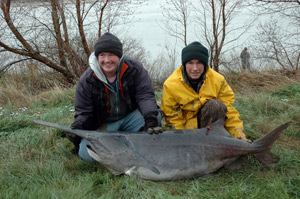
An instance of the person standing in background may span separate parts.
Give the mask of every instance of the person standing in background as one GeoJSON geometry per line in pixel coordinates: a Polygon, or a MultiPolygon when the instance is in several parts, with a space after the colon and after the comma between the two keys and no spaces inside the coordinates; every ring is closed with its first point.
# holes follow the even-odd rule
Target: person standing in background
{"type": "Polygon", "coordinates": [[[246,46],[243,51],[242,51],[240,55],[242,66],[243,71],[247,71],[246,70],[250,71],[250,55],[246,46]]]}

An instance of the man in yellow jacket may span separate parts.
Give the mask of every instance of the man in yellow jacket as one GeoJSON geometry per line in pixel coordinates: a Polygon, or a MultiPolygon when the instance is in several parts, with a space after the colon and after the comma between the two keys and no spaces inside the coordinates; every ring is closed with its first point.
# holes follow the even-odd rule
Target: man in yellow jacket
{"type": "Polygon", "coordinates": [[[172,73],[164,83],[163,87],[163,91],[161,109],[164,115],[166,122],[166,127],[168,128],[172,127],[176,129],[192,129],[204,127],[221,118],[225,118],[225,127],[232,136],[232,137],[241,139],[250,143],[243,131],[243,123],[239,118],[239,113],[232,105],[235,99],[235,95],[223,76],[212,69],[208,65],[208,49],[198,42],[194,42],[182,49],[182,65],[172,73]]]}

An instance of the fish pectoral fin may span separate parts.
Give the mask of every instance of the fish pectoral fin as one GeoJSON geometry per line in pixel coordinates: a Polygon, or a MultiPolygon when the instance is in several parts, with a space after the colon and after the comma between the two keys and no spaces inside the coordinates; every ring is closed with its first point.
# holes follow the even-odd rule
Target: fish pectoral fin
{"type": "Polygon", "coordinates": [[[153,166],[149,164],[149,165],[150,166],[146,167],[155,173],[159,175],[160,173],[160,171],[156,168],[153,166]]]}
{"type": "Polygon", "coordinates": [[[121,142],[125,144],[123,145],[126,146],[127,152],[127,154],[131,154],[131,158],[133,162],[133,165],[137,167],[142,167],[146,168],[159,175],[160,173],[160,171],[149,163],[147,159],[146,159],[141,155],[133,144],[124,136],[120,137],[118,137],[119,141],[123,141],[121,142]]]}
{"type": "Polygon", "coordinates": [[[155,167],[150,164],[146,159],[139,155],[139,157],[135,165],[135,167],[141,167],[146,168],[159,175],[160,173],[160,171],[155,167]]]}

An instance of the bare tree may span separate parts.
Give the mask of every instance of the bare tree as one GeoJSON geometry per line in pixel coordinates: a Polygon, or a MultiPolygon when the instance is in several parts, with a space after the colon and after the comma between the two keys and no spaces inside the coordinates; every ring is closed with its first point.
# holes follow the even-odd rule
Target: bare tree
{"type": "MultiPolygon", "coordinates": [[[[0,0],[1,4],[0,13],[0,52],[8,52],[20,55],[22,60],[32,59],[49,68],[62,74],[71,82],[75,77],[79,77],[88,66],[88,58],[91,53],[90,47],[92,44],[89,40],[95,41],[101,34],[101,30],[110,30],[114,25],[123,20],[133,12],[132,6],[143,2],[143,0],[137,0],[133,1],[127,0],[120,1],[108,0],[96,0],[92,1],[82,0],[76,0],[72,3],[61,0],[50,0],[43,5],[38,7],[32,7],[29,3],[24,6],[20,6],[16,3],[9,0],[0,0]],[[122,13],[113,7],[122,5],[122,13]],[[107,24],[108,18],[113,16],[113,23],[107,24]],[[91,34],[95,26],[98,34],[91,34]],[[102,12],[96,12],[99,7],[102,12]],[[97,21],[95,16],[99,16],[97,21]],[[51,16],[51,21],[48,17],[51,16]]],[[[19,60],[9,60],[10,65],[19,60]]]]}
{"type": "Polygon", "coordinates": [[[286,30],[283,30],[279,25],[277,20],[272,19],[258,26],[258,32],[254,39],[252,47],[254,50],[254,54],[257,60],[258,59],[273,60],[277,62],[281,69],[285,71],[291,71],[298,72],[299,70],[300,51],[300,47],[292,43],[295,41],[293,36],[286,30]]]}
{"type": "MultiPolygon", "coordinates": [[[[11,32],[15,38],[15,42],[17,42],[18,47],[11,46],[3,41],[3,36],[1,37],[0,46],[6,50],[17,54],[37,60],[42,63],[59,72],[69,79],[73,77],[69,70],[63,65],[59,65],[58,63],[53,60],[51,60],[44,54],[39,50],[39,45],[35,42],[36,38],[32,38],[32,37],[26,34],[28,30],[22,33],[21,26],[15,26],[14,20],[11,16],[11,1],[7,0],[6,2],[2,0],[1,3],[1,9],[3,14],[2,17],[6,23],[7,27],[11,32]]],[[[56,33],[57,41],[61,42],[59,36],[57,31],[56,33]]],[[[55,19],[57,13],[53,13],[52,18],[55,19]]],[[[65,64],[64,60],[60,60],[61,64],[65,64]]],[[[57,21],[53,21],[54,27],[57,21]]],[[[32,23],[31,28],[36,25],[32,23]]],[[[48,25],[47,28],[51,28],[48,25]]],[[[55,12],[55,10],[52,11],[55,12]]],[[[24,13],[27,14],[29,13],[24,13]]]]}
{"type": "Polygon", "coordinates": [[[256,59],[263,59],[267,61],[274,61],[278,64],[280,68],[286,71],[290,71],[299,72],[300,46],[299,40],[300,34],[299,30],[300,24],[300,0],[257,0],[248,4],[256,9],[252,9],[256,14],[264,17],[265,18],[269,17],[269,21],[262,23],[258,26],[259,33],[254,37],[253,42],[252,42],[255,54],[256,59]],[[283,28],[283,24],[288,24],[288,28],[283,28]]]}
{"type": "MultiPolygon", "coordinates": [[[[262,16],[274,15],[275,14],[281,18],[281,19],[285,18],[290,20],[290,24],[293,26],[298,27],[300,26],[300,1],[298,0],[257,0],[253,1],[250,1],[249,6],[253,7],[255,9],[252,9],[255,14],[262,16]]],[[[299,30],[297,34],[300,34],[299,30]]]]}
{"type": "Polygon", "coordinates": [[[102,6],[101,4],[100,13],[99,24],[98,22],[99,26],[98,31],[98,37],[100,38],[102,34],[101,33],[103,21],[103,18],[104,10],[108,4],[108,0],[106,0],[102,6]]]}
{"type": "Polygon", "coordinates": [[[220,60],[222,53],[224,53],[223,47],[239,39],[251,26],[251,22],[249,19],[240,25],[231,26],[233,20],[241,10],[243,6],[243,2],[234,0],[202,0],[196,1],[170,0],[167,2],[174,9],[163,7],[163,14],[166,19],[164,20],[163,27],[170,35],[178,39],[187,45],[187,35],[190,34],[192,38],[198,37],[200,41],[205,41],[208,45],[210,53],[210,65],[217,71],[219,71],[220,60]],[[195,26],[195,31],[194,35],[188,31],[190,26],[195,26]],[[234,38],[232,35],[230,40],[227,35],[238,31],[239,32],[234,38]],[[196,20],[191,21],[191,18],[195,18],[196,20]]]}
{"type": "Polygon", "coordinates": [[[201,9],[197,9],[197,19],[199,31],[197,31],[201,40],[204,39],[207,43],[209,47],[210,55],[210,65],[217,71],[219,71],[220,59],[224,46],[239,39],[250,27],[253,21],[246,21],[240,25],[231,26],[234,18],[236,17],[243,7],[242,1],[228,0],[200,0],[199,4],[201,9]],[[234,37],[231,37],[231,40],[228,39],[228,35],[232,33],[239,31],[239,34],[234,37]]]}
{"type": "Polygon", "coordinates": [[[167,0],[167,3],[168,7],[162,6],[164,19],[162,22],[162,28],[170,35],[183,42],[186,47],[187,44],[187,30],[189,22],[190,12],[191,14],[192,5],[191,1],[187,0],[167,0]],[[171,8],[169,7],[171,4],[171,8]]]}

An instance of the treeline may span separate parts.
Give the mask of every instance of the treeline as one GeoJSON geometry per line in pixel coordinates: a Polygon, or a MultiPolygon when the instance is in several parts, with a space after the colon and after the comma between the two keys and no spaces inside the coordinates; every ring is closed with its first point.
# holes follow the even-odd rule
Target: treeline
{"type": "MultiPolygon", "coordinates": [[[[147,52],[140,42],[129,36],[123,34],[123,29],[117,28],[131,26],[135,12],[140,5],[147,2],[147,0],[70,0],[71,4],[67,1],[55,0],[2,0],[0,10],[0,63],[0,77],[11,67],[27,66],[32,70],[54,71],[63,75],[68,81],[72,82],[82,74],[88,66],[88,58],[93,50],[93,42],[105,32],[110,32],[120,35],[124,44],[124,50],[126,54],[134,57],[142,62],[151,74],[153,78],[162,81],[177,65],[176,60],[180,55],[174,50],[174,46],[165,44],[165,49],[162,49],[161,55],[154,60],[150,60],[147,52]],[[10,5],[17,2],[22,3],[43,3],[47,2],[47,6],[37,6],[32,9],[26,7],[10,5]]],[[[257,33],[249,45],[252,50],[252,58],[267,63],[271,70],[276,65],[286,71],[299,72],[299,63],[300,57],[299,44],[295,44],[300,32],[290,32],[298,28],[300,20],[296,20],[300,12],[300,5],[292,1],[257,1],[250,5],[246,1],[226,0],[216,1],[206,0],[198,1],[166,0],[168,7],[162,7],[163,18],[161,26],[171,37],[175,37],[179,46],[188,45],[190,34],[188,26],[198,27],[195,34],[203,44],[208,47],[210,55],[209,65],[217,71],[222,67],[231,72],[238,72],[240,68],[239,55],[231,53],[235,50],[230,48],[230,54],[224,50],[226,45],[237,41],[242,34],[247,31],[251,24],[243,23],[240,27],[233,23],[233,18],[238,17],[237,13],[242,11],[245,6],[254,6],[253,10],[257,11],[256,15],[264,15],[263,11],[267,10],[269,14],[274,12],[280,16],[295,19],[288,30],[281,29],[277,21],[268,21],[257,29],[257,33]],[[238,29],[243,31],[231,40],[229,36],[235,35],[238,29]]]]}

